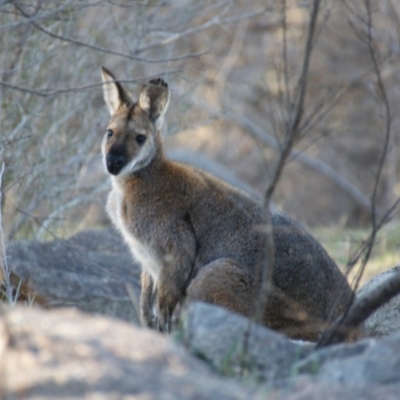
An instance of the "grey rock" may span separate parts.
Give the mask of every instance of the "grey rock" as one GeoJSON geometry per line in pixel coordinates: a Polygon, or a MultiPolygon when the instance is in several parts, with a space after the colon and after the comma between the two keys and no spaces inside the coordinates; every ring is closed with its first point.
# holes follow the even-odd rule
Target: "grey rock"
{"type": "Polygon", "coordinates": [[[334,381],[341,383],[370,384],[381,384],[400,383],[400,336],[387,340],[380,340],[379,342],[371,340],[364,353],[357,356],[349,357],[343,360],[329,360],[323,365],[318,374],[318,379],[331,382],[334,381]]]}
{"type": "Polygon", "coordinates": [[[364,340],[353,344],[339,344],[334,346],[311,352],[308,356],[296,363],[293,368],[296,373],[303,373],[315,375],[326,362],[332,362],[338,360],[342,361],[348,358],[354,357],[364,353],[370,342],[364,340]]]}
{"type": "MultiPolygon", "coordinates": [[[[73,399],[83,398],[87,395],[94,399],[135,398],[141,395],[151,398],[246,398],[299,399],[340,399],[397,398],[400,391],[400,340],[398,303],[396,298],[376,312],[366,323],[369,334],[390,335],[379,339],[367,339],[351,344],[343,344],[315,351],[312,344],[291,341],[280,334],[255,324],[250,325],[247,319],[212,305],[197,303],[188,305],[181,333],[181,339],[194,355],[200,356],[221,373],[235,377],[237,382],[214,373],[202,362],[173,342],[171,337],[130,326],[124,322],[104,317],[86,315],[73,310],[51,310],[21,309],[7,310],[0,320],[0,398],[54,399],[61,396],[73,399]]],[[[110,229],[105,231],[85,231],[68,240],[61,240],[45,243],[23,241],[12,244],[7,254],[14,279],[22,279],[22,289],[41,300],[46,307],[71,306],[94,313],[101,313],[131,321],[137,321],[135,308],[127,292],[127,284],[133,288],[135,298],[139,298],[140,286],[139,282],[140,268],[133,263],[128,250],[117,232],[110,229]]],[[[358,298],[364,295],[398,271],[400,266],[377,277],[359,291],[358,298]]]]}
{"type": "Polygon", "coordinates": [[[15,281],[21,281],[23,291],[36,298],[37,302],[49,307],[76,307],[84,311],[114,316],[130,321],[138,321],[137,313],[127,290],[127,285],[132,286],[137,302],[140,295],[140,267],[134,263],[127,247],[117,232],[112,229],[99,231],[84,231],[67,240],[57,240],[43,243],[36,241],[19,241],[11,244],[8,253],[9,264],[15,281]]]}
{"type": "Polygon", "coordinates": [[[322,349],[314,352],[298,362],[293,366],[293,370],[300,374],[312,374],[317,381],[330,383],[363,385],[374,384],[383,385],[396,383],[400,385],[400,335],[392,335],[394,336],[380,339],[366,339],[355,343],[338,345],[322,349]]]}
{"type": "Polygon", "coordinates": [[[363,388],[368,385],[376,387],[397,384],[400,388],[400,334],[378,340],[370,338],[355,343],[343,344],[316,350],[312,344],[294,342],[269,329],[253,324],[248,335],[249,321],[218,307],[200,303],[188,305],[183,327],[184,342],[192,352],[204,358],[220,371],[235,376],[247,375],[257,381],[267,381],[271,388],[279,390],[295,385],[298,379],[312,378],[317,385],[333,384],[338,386],[345,385],[363,388]]]}
{"type": "Polygon", "coordinates": [[[377,385],[361,385],[339,384],[316,381],[314,378],[302,376],[304,377],[294,378],[287,383],[286,387],[278,389],[266,389],[264,398],[269,399],[300,400],[375,400],[379,399],[392,400],[399,400],[400,386],[393,385],[389,386],[377,385]]]}
{"type": "MultiPolygon", "coordinates": [[[[365,332],[367,336],[374,337],[379,337],[386,336],[397,333],[400,333],[400,293],[394,297],[387,303],[382,306],[365,321],[365,332]]],[[[364,285],[357,293],[357,297],[360,299],[368,295],[372,291],[396,274],[400,273],[400,265],[395,267],[376,276],[364,285]]]]}
{"type": "Polygon", "coordinates": [[[312,346],[291,341],[278,333],[254,323],[250,325],[249,320],[216,306],[203,303],[193,303],[189,304],[183,319],[183,341],[193,353],[207,360],[220,371],[227,374],[239,376],[244,373],[257,380],[264,380],[271,381],[289,376],[292,372],[292,364],[310,352],[312,346]]]}
{"type": "MultiPolygon", "coordinates": [[[[356,344],[338,346],[311,353],[312,347],[295,343],[264,327],[254,326],[248,338],[250,361],[256,363],[255,368],[247,364],[243,377],[228,378],[221,375],[205,363],[187,352],[181,344],[169,336],[135,326],[114,318],[90,315],[71,309],[44,310],[31,307],[4,308],[0,313],[0,398],[29,400],[78,399],[109,400],[146,398],[151,399],[227,399],[330,400],[398,399],[400,391],[399,371],[400,337],[394,336],[383,339],[369,339],[356,344]],[[249,371],[255,378],[270,378],[266,384],[250,378],[249,371]]],[[[238,334],[243,337],[243,327],[248,324],[243,318],[216,307],[202,304],[192,304],[189,310],[194,326],[185,328],[182,338],[193,351],[214,362],[214,367],[237,367],[237,363],[225,363],[238,355],[237,347],[226,356],[221,355],[222,350],[232,347],[232,340],[237,343],[238,334]],[[195,328],[199,322],[201,331],[195,328]]],[[[225,373],[233,372],[226,368],[225,373]]]]}
{"type": "MultiPolygon", "coordinates": [[[[88,315],[74,310],[56,310],[46,311],[30,308],[16,308],[6,311],[0,320],[5,325],[9,339],[3,355],[0,360],[0,368],[2,372],[0,385],[3,389],[3,398],[8,399],[84,399],[103,400],[144,398],[149,399],[238,399],[256,398],[254,391],[228,379],[216,376],[211,371],[203,362],[190,356],[167,337],[108,317],[88,315]]],[[[0,341],[4,339],[4,332],[0,333],[0,341]]]]}

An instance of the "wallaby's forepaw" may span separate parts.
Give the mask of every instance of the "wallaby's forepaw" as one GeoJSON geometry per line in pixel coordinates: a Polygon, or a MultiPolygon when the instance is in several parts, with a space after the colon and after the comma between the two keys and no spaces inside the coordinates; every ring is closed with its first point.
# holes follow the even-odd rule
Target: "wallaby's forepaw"
{"type": "Polygon", "coordinates": [[[168,84],[162,79],[160,78],[156,78],[149,81],[149,83],[153,85],[160,86],[164,86],[162,87],[168,88],[168,84]]]}
{"type": "Polygon", "coordinates": [[[159,319],[157,319],[156,326],[156,330],[157,330],[162,333],[169,333],[171,332],[170,323],[161,323],[159,319]]]}
{"type": "Polygon", "coordinates": [[[170,333],[171,331],[171,319],[169,315],[168,310],[165,311],[167,312],[162,312],[157,315],[156,318],[156,328],[159,332],[163,332],[170,333]]]}
{"type": "Polygon", "coordinates": [[[148,316],[144,316],[142,315],[140,319],[142,327],[143,326],[152,329],[156,329],[157,325],[157,319],[154,315],[148,316]]]}

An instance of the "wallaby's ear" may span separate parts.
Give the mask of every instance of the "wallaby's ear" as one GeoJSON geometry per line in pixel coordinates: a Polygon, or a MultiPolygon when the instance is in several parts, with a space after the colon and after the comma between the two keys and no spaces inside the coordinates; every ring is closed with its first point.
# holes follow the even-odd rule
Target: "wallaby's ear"
{"type": "Polygon", "coordinates": [[[123,88],[119,82],[116,82],[114,75],[107,69],[103,65],[101,68],[101,73],[103,84],[103,93],[104,99],[109,109],[110,115],[112,116],[122,104],[127,104],[131,102],[130,96],[123,88]]]}
{"type": "Polygon", "coordinates": [[[170,95],[167,83],[161,79],[157,78],[150,81],[147,85],[143,86],[139,96],[138,105],[150,118],[155,124],[157,129],[161,128],[163,122],[163,118],[168,107],[170,95]]]}

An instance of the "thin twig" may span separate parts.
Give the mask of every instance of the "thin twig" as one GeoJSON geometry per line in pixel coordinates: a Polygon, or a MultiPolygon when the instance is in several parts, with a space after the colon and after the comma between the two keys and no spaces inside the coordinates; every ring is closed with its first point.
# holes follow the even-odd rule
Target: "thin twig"
{"type": "MultiPolygon", "coordinates": [[[[297,98],[295,99],[293,112],[289,113],[291,117],[287,124],[285,141],[282,148],[278,162],[274,170],[273,176],[264,196],[264,221],[263,232],[265,239],[265,248],[264,255],[265,259],[260,260],[261,276],[261,281],[258,300],[255,308],[255,312],[253,318],[249,319],[248,326],[244,334],[243,341],[243,352],[240,372],[242,376],[245,369],[249,346],[251,329],[254,322],[262,322],[263,316],[267,307],[272,288],[273,273],[275,260],[275,250],[270,212],[270,203],[277,184],[282,174],[283,169],[295,143],[299,133],[299,127],[301,122],[307,86],[309,65],[312,50],[313,36],[314,35],[320,0],[314,0],[310,20],[302,70],[298,84],[299,89],[297,98]]],[[[289,110],[292,111],[292,105],[289,103],[289,110]]]]}
{"type": "Polygon", "coordinates": [[[15,301],[13,294],[13,287],[10,280],[10,272],[6,252],[6,247],[4,233],[3,229],[2,210],[2,199],[3,201],[2,182],[3,176],[5,169],[5,165],[3,162],[0,172],[0,247],[1,245],[0,251],[2,256],[0,261],[1,263],[4,281],[5,289],[5,293],[7,300],[12,305],[15,301]]]}
{"type": "Polygon", "coordinates": [[[187,29],[184,31],[170,35],[165,39],[158,42],[152,43],[141,48],[137,49],[137,54],[159,46],[164,46],[173,42],[183,37],[186,38],[190,35],[192,35],[208,29],[214,26],[221,26],[221,25],[237,23],[243,20],[249,19],[265,14],[271,7],[267,7],[262,10],[256,12],[246,13],[239,15],[227,18],[222,19],[218,16],[213,17],[212,19],[208,21],[203,24],[196,27],[187,29]]]}
{"type": "MultiPolygon", "coordinates": [[[[78,40],[73,39],[68,37],[56,34],[52,32],[40,25],[34,20],[31,20],[31,24],[38,30],[55,39],[82,47],[85,47],[98,52],[117,56],[136,61],[148,63],[161,63],[166,62],[179,61],[190,58],[196,58],[205,55],[209,51],[205,51],[198,53],[188,54],[181,56],[173,57],[169,57],[165,59],[152,59],[144,58],[121,52],[108,49],[78,40]]],[[[25,17],[29,18],[29,15],[17,4],[14,5],[21,13],[25,17]]]]}
{"type": "MultiPolygon", "coordinates": [[[[6,82],[0,80],[0,86],[19,91],[23,93],[27,93],[32,94],[36,96],[43,97],[49,97],[61,94],[67,94],[72,93],[81,92],[102,86],[104,84],[101,82],[87,85],[64,88],[52,90],[40,89],[35,90],[16,85],[10,84],[6,82]]],[[[139,77],[135,79],[119,79],[118,81],[122,83],[133,83],[137,84],[145,80],[149,80],[155,78],[179,73],[188,69],[189,68],[179,68],[177,69],[169,70],[162,72],[156,74],[139,77]]]]}
{"type": "Polygon", "coordinates": [[[307,88],[310,61],[313,47],[313,41],[320,3],[320,0],[314,0],[310,20],[304,56],[302,69],[298,85],[298,95],[295,100],[295,107],[287,124],[285,139],[278,162],[275,168],[272,179],[266,191],[264,198],[264,211],[266,231],[266,249],[267,257],[266,264],[263,269],[259,300],[257,305],[256,318],[258,320],[262,317],[262,313],[266,309],[272,280],[275,256],[272,229],[269,213],[271,199],[274,192],[283,172],[284,167],[295,143],[298,137],[300,124],[302,119],[307,88]]]}
{"type": "Polygon", "coordinates": [[[385,115],[385,132],[383,149],[379,161],[378,168],[375,179],[371,201],[371,217],[372,231],[367,243],[368,243],[365,255],[365,260],[357,274],[354,290],[358,288],[360,282],[374,245],[377,233],[379,229],[377,218],[376,199],[378,191],[378,185],[380,184],[382,173],[386,160],[389,147],[391,132],[391,113],[390,106],[385,87],[381,74],[380,67],[377,58],[376,52],[373,41],[372,30],[373,24],[369,0],[365,0],[365,5],[367,13],[367,42],[369,53],[376,77],[379,91],[383,104],[385,115]]]}
{"type": "MultiPolygon", "coordinates": [[[[368,196],[359,189],[345,177],[341,175],[330,166],[321,160],[313,158],[294,148],[292,148],[287,159],[296,161],[331,180],[335,185],[346,193],[356,204],[364,209],[370,209],[370,200],[368,196]]],[[[281,150],[281,147],[278,141],[270,134],[264,130],[255,123],[245,116],[232,113],[227,113],[224,115],[227,120],[232,121],[244,127],[254,138],[265,146],[267,146],[277,151],[281,150]]]]}
{"type": "Polygon", "coordinates": [[[288,60],[287,37],[287,7],[286,0],[282,0],[282,21],[281,19],[282,26],[282,54],[284,73],[285,98],[286,102],[286,106],[290,108],[291,106],[291,97],[289,87],[289,73],[288,69],[289,67],[288,60]]]}

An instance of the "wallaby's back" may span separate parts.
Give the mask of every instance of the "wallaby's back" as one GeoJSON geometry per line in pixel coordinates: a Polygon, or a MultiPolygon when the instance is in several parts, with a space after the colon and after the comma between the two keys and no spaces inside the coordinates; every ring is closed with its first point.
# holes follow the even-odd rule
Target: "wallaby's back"
{"type": "Polygon", "coordinates": [[[318,242],[295,221],[281,213],[272,213],[273,234],[275,247],[275,268],[273,276],[274,284],[277,289],[270,302],[270,306],[265,313],[265,323],[272,328],[285,331],[289,336],[311,340],[317,340],[319,334],[326,326],[328,316],[331,320],[336,318],[341,314],[352,299],[352,291],[343,275],[335,263],[318,242]]]}

